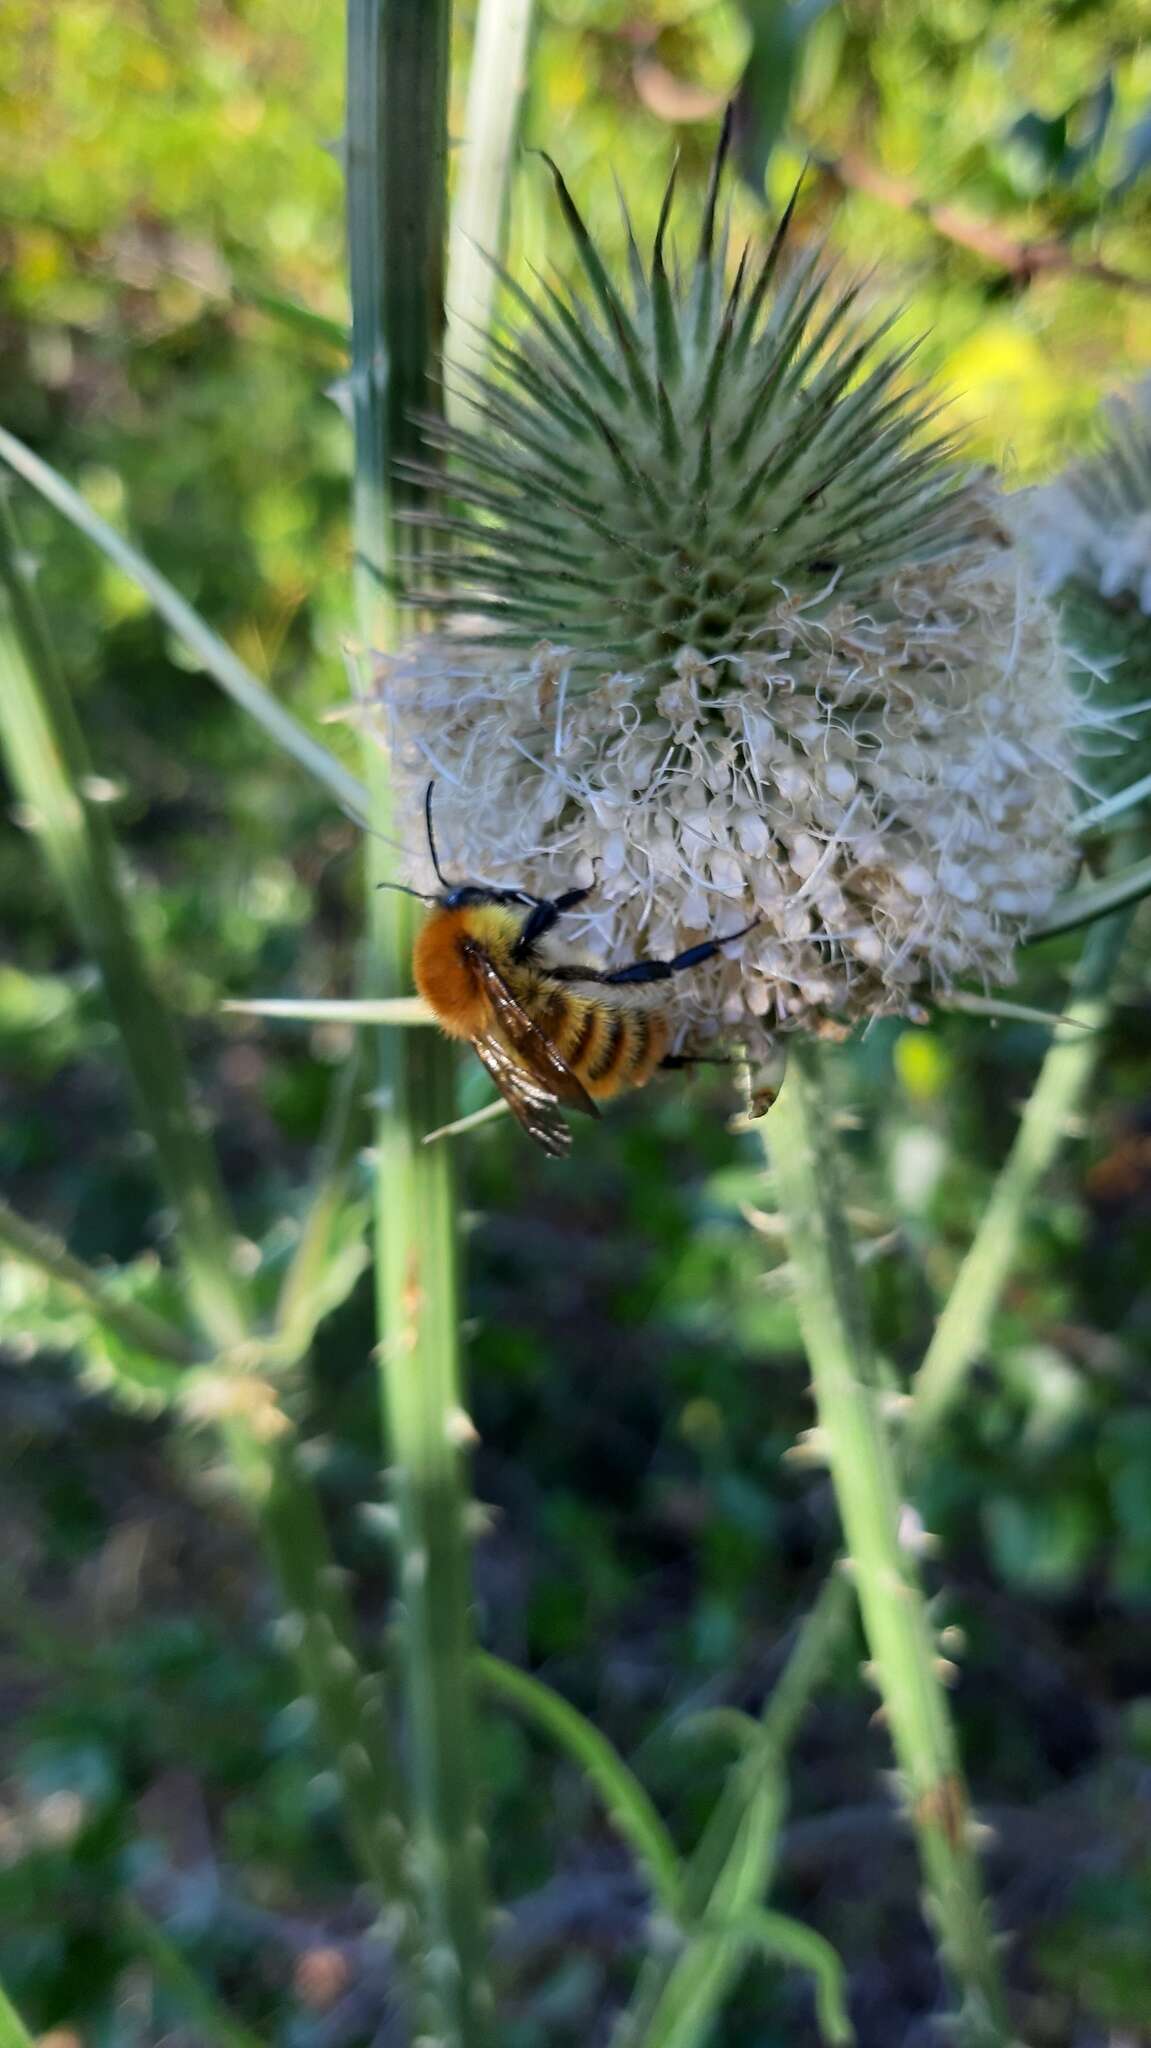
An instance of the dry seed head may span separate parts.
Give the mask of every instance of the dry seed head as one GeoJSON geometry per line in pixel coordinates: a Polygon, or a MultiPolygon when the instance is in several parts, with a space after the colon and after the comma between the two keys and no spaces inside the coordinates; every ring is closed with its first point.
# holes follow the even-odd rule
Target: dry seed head
{"type": "Polygon", "coordinates": [[[835,1029],[861,1016],[900,1011],[961,977],[1008,980],[1017,936],[1050,902],[1069,870],[1071,696],[1048,607],[1028,580],[989,480],[971,478],[927,430],[930,410],[877,326],[857,323],[858,286],[834,294],[817,255],[785,266],[783,228],[758,266],[741,257],[730,290],[715,218],[721,149],[693,268],[684,282],[668,249],[669,189],[648,266],[634,252],[629,296],[613,284],[557,172],[556,186],[584,276],[584,290],[528,302],[525,338],[500,344],[492,376],[478,379],[479,425],[443,431],[453,504],[440,518],[450,587],[428,593],[444,628],[381,665],[362,713],[392,748],[413,879],[430,886],[417,808],[429,774],[437,777],[437,824],[446,873],[546,892],[595,882],[587,913],[565,920],[562,950],[616,959],[671,952],[759,917],[758,928],[723,958],[674,986],[681,1045],[726,1029],[760,1050],[780,1028],[835,1029]]]}

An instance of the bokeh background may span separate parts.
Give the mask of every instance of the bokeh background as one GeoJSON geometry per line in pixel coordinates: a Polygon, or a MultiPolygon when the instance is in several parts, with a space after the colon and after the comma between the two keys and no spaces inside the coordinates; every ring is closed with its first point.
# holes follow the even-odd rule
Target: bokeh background
{"type": "MultiPolygon", "coordinates": [[[[135,539],[305,721],[347,699],[349,445],[338,346],[277,301],[344,320],[340,11],[317,0],[7,0],[0,60],[0,404],[4,419],[135,539]]],[[[16,1266],[0,1271],[0,1973],[53,2048],[210,2040],[135,1954],[113,1907],[143,1870],[182,1948],[269,2045],[328,2048],[374,2041],[380,2013],[329,1782],[284,1661],[264,1570],[203,1440],[109,1398],[82,1318],[16,1266]]],[[[724,1076],[661,1085],[580,1136],[574,1165],[557,1170],[500,1123],[463,1140],[478,1495],[491,1509],[475,1560],[487,1643],[546,1676],[613,1735],[689,1843],[720,1786],[728,1751],[682,1730],[706,1706],[758,1707],[837,1543],[826,1476],[788,1455],[810,1414],[779,1242],[764,1231],[759,1144],[727,1129],[734,1103],[724,1076]]],[[[647,231],[676,146],[689,190],[703,183],[721,107],[739,83],[766,136],[790,85],[765,188],[777,208],[808,161],[797,239],[824,238],[914,333],[980,457],[1027,485],[1096,443],[1098,401],[1151,370],[1151,27],[1142,0],[867,0],[809,10],[788,78],[763,0],[539,0],[522,134],[555,154],[598,233],[623,255],[614,171],[647,231]]],[[[989,1861],[1031,2048],[1137,2048],[1151,2036],[1151,1014],[1137,930],[1090,1107],[1037,1200],[985,1363],[934,1448],[922,1508],[940,1543],[940,1617],[964,1632],[955,1701],[976,1798],[996,1830],[989,1861]]],[[[255,1265],[274,1280],[347,1036],[221,1017],[222,996],[350,993],[361,929],[357,831],[198,674],[132,585],[35,503],[23,517],[162,984],[180,1014],[255,1265]]],[[[0,819],[2,1154],[6,1193],[91,1262],[162,1258],[168,1225],[128,1106],[98,988],[12,807],[0,819]]],[[[955,1019],[871,1029],[839,1061],[880,1338],[896,1372],[915,1365],[1046,1045],[1041,1027],[955,1019]]],[[[938,1981],[853,1642],[804,1727],[779,1895],[840,1947],[864,2048],[926,2043],[938,1981]]],[[[482,1731],[496,1890],[518,1909],[523,1968],[507,2048],[595,2043],[630,1979],[641,1899],[626,1858],[579,1777],[511,1720],[489,1714],[482,1731]]],[[[363,1504],[380,1464],[360,1212],[350,1211],[342,1293],[319,1334],[308,1427],[313,1462],[371,1639],[386,1638],[390,1561],[363,1504]]],[[[721,2048],[816,2040],[804,1983],[760,1970],[727,2017],[721,2048]]],[[[514,172],[508,249],[524,272],[560,245],[542,165],[524,152],[514,172]]],[[[1058,1008],[1075,941],[1037,948],[1024,970],[1024,998],[1058,1008]]]]}

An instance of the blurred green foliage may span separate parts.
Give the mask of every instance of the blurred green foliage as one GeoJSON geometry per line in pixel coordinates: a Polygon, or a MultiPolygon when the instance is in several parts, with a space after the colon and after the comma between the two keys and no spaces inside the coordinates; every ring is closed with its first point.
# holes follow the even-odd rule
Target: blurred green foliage
{"type": "MultiPolygon", "coordinates": [[[[342,321],[341,46],[330,7],[256,0],[9,0],[0,55],[0,362],[4,418],[126,529],[301,716],[320,718],[347,700],[349,450],[334,347],[256,303],[267,293],[342,321]]],[[[794,1321],[751,1138],[730,1135],[724,1077],[662,1087],[581,1136],[576,1165],[559,1174],[498,1125],[465,1141],[478,1486],[494,1512],[476,1555],[483,1633],[497,1651],[541,1669],[622,1744],[687,1844],[710,1808],[728,1759],[680,1725],[706,1704],[757,1705],[835,1544],[834,1510],[821,1471],[789,1454],[809,1420],[794,1321]]],[[[174,1437],[145,1388],[133,1413],[106,1395],[129,1369],[51,1287],[10,1268],[4,1279],[0,1798],[0,1968],[34,2023],[110,2048],[176,2038],[180,2020],[113,1911],[129,1880],[152,1884],[158,1910],[242,2018],[284,2048],[371,2038],[337,1960],[361,1934],[327,1780],[275,1635],[268,1592],[205,1438],[174,1437]]],[[[1146,2038],[1151,1642],[1151,1016],[1137,937],[1088,1121],[1038,1199],[989,1358],[935,1451],[921,1497],[948,1564],[940,1619],[962,1633],[957,1704],[977,1793],[998,1818],[1004,1911],[1021,1930],[1014,1975],[1036,2048],[1092,2048],[1110,2027],[1146,2038]]],[[[862,0],[805,18],[786,121],[755,100],[775,205],[811,156],[798,232],[824,235],[925,340],[923,365],[952,386],[975,453],[1029,480],[1089,443],[1097,397],[1151,367],[1151,293],[1091,275],[1092,262],[1146,281],[1151,204],[1151,44],[1141,0],[862,0]],[[929,221],[928,207],[996,231],[1000,261],[929,221]],[[1067,267],[1028,272],[1030,244],[1059,244],[1067,267]]],[[[147,941],[185,1032],[269,1299],[345,1037],[334,1027],[262,1029],[214,1010],[221,994],[345,992],[359,939],[357,833],[190,668],[132,588],[33,503],[25,509],[44,594],[119,831],[147,941]]],[[[116,1262],[122,1291],[162,1307],[166,1219],[129,1116],[98,995],[16,815],[0,834],[0,879],[12,956],[0,969],[4,1181],[13,1200],[90,1260],[116,1262]]],[[[868,1032],[840,1063],[878,1331],[894,1373],[912,1368],[976,1220],[1046,1040],[1037,1027],[954,1020],[868,1032]]],[[[770,70],[781,11],[712,0],[548,0],[540,8],[523,129],[559,157],[597,233],[623,253],[611,168],[649,232],[673,147],[691,184],[705,177],[717,112],[755,57],[770,70]]],[[[864,2048],[907,2042],[936,1988],[909,1867],[874,1800],[886,1747],[848,1686],[854,1644],[802,1741],[784,1891],[844,1952],[864,2048]]],[[[484,1760],[501,1897],[596,1880],[607,1902],[536,1948],[517,1992],[514,2048],[592,2041],[634,1958],[611,1902],[626,1867],[582,1781],[515,1722],[489,1715],[484,1760]]],[[[307,1423],[310,1450],[374,1647],[386,1646],[389,1553],[370,1514],[378,1457],[367,1290],[345,1291],[320,1331],[307,1423]]],[[[762,1972],[729,2017],[723,2048],[815,2039],[807,1991],[762,1972]]],[[[537,159],[522,156],[512,192],[512,262],[545,261],[554,207],[537,159]]],[[[1035,952],[1022,995],[1057,1009],[1074,941],[1035,952]]]]}

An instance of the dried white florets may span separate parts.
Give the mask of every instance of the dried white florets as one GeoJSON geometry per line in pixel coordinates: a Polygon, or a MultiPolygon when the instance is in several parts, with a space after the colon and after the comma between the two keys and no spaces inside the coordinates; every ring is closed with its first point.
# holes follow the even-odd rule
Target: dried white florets
{"type": "Polygon", "coordinates": [[[426,640],[380,669],[374,713],[392,743],[412,879],[435,887],[423,845],[420,803],[429,776],[436,776],[437,829],[446,872],[548,892],[594,882],[595,898],[565,926],[566,943],[603,960],[667,954],[760,915],[761,925],[718,961],[676,984],[676,1016],[691,1044],[723,1027],[758,1040],[782,1028],[905,1010],[964,976],[990,983],[1010,979],[1015,941],[1066,880],[1073,805],[1067,748],[1073,709],[1049,610],[1023,580],[1016,555],[992,538],[891,577],[881,609],[833,601],[806,609],[781,596],[751,652],[706,660],[688,647],[675,658],[671,681],[617,672],[586,681],[564,649],[542,644],[525,663],[494,657],[479,643],[426,640]]]}
{"type": "Polygon", "coordinates": [[[484,425],[444,436],[472,540],[441,607],[456,621],[379,666],[360,712],[392,750],[410,881],[434,888],[419,808],[433,775],[441,861],[448,874],[547,893],[591,883],[595,894],[556,935],[559,950],[622,964],[760,923],[720,959],[676,980],[670,999],[682,1047],[721,1033],[760,1050],[780,1029],[838,1029],[862,1017],[907,1011],[960,980],[1009,981],[1018,937],[1049,905],[1071,869],[1073,698],[1050,613],[1005,525],[998,493],[957,468],[943,443],[925,444],[923,395],[899,390],[904,361],[854,329],[812,257],[779,282],[779,239],[745,295],[745,264],[725,296],[722,249],[713,249],[714,186],[694,271],[681,288],[663,266],[666,202],[648,276],[636,269],[630,305],[609,284],[563,187],[560,193],[590,286],[590,302],[551,300],[525,343],[502,351],[504,382],[484,385],[484,425]]]}
{"type": "Polygon", "coordinates": [[[1151,382],[1149,378],[1127,395],[1115,399],[1104,409],[1105,443],[1099,452],[1074,465],[1052,483],[1019,494],[1017,519],[1021,531],[1032,550],[1040,583],[1046,592],[1056,592],[1075,579],[1108,600],[1130,598],[1145,614],[1151,615],[1151,382]]]}

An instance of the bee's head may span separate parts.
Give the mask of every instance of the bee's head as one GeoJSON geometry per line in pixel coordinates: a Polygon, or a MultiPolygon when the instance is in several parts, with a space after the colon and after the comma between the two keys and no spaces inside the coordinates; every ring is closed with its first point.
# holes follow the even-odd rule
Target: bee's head
{"type": "Polygon", "coordinates": [[[433,900],[440,909],[451,910],[491,905],[517,905],[529,908],[534,906],[537,899],[528,893],[512,889],[499,889],[483,884],[466,882],[452,885],[433,900]]]}
{"type": "Polygon", "coordinates": [[[467,881],[453,883],[444,875],[439,863],[432,819],[432,796],[435,782],[428,782],[424,804],[429,853],[440,890],[435,893],[419,891],[404,883],[386,882],[378,885],[408,894],[441,910],[450,911],[494,905],[517,906],[532,910],[541,900],[530,892],[514,889],[500,889],[483,883],[467,881]]]}

